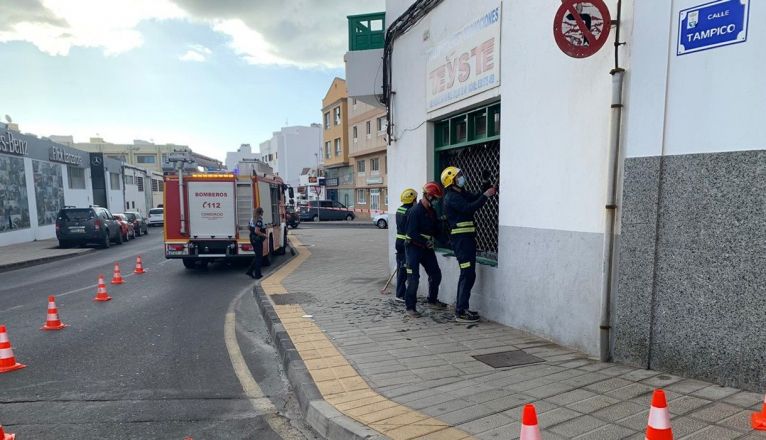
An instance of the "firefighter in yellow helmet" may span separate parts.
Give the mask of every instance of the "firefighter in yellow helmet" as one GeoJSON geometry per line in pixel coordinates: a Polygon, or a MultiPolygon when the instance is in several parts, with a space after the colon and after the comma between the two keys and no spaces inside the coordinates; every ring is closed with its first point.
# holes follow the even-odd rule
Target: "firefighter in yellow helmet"
{"type": "Polygon", "coordinates": [[[405,246],[406,234],[406,225],[407,215],[417,198],[417,191],[411,188],[407,188],[401,193],[400,198],[402,205],[397,209],[396,216],[396,240],[395,244],[397,268],[396,301],[405,303],[406,279],[407,279],[405,246]]]}
{"type": "Polygon", "coordinates": [[[460,269],[455,310],[457,322],[474,322],[479,320],[479,314],[469,310],[470,293],[476,278],[475,268],[476,260],[476,229],[474,221],[474,214],[487,202],[488,198],[496,194],[495,186],[491,186],[482,193],[476,194],[468,192],[465,188],[466,180],[461,170],[453,166],[444,169],[441,175],[441,181],[445,189],[443,212],[446,217],[450,227],[450,239],[454,253],[458,261],[460,269]]]}

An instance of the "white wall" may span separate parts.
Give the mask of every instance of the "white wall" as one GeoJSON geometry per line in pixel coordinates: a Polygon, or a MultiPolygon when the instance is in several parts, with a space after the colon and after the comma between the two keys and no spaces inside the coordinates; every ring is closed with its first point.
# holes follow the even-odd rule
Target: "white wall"
{"type": "Polygon", "coordinates": [[[85,180],[85,189],[69,189],[69,182],[68,167],[64,166],[63,173],[63,178],[65,201],[65,205],[80,207],[86,207],[92,204],[93,196],[90,168],[84,168],[85,180]]]}
{"type": "Polygon", "coordinates": [[[315,153],[319,153],[322,143],[322,130],[321,126],[296,126],[283,129],[284,139],[284,153],[281,153],[279,158],[282,175],[286,183],[294,187],[299,185],[301,171],[305,168],[315,168],[317,160],[315,153]]]}
{"type": "Polygon", "coordinates": [[[763,148],[766,131],[763,116],[766,112],[766,87],[763,83],[763,71],[766,66],[763,49],[766,45],[766,29],[761,25],[766,19],[766,3],[750,0],[749,38],[746,42],[680,56],[676,54],[679,10],[705,3],[697,0],[674,0],[660,4],[637,3],[636,9],[636,30],[633,42],[633,85],[630,92],[625,144],[628,157],[634,157],[751,150],[763,148]]]}

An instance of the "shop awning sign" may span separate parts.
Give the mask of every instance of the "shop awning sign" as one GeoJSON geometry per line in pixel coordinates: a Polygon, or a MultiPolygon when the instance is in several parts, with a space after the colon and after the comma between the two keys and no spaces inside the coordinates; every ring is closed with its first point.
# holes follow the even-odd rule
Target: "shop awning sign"
{"type": "Polygon", "coordinates": [[[733,44],[742,43],[747,40],[749,16],[749,0],[718,0],[682,10],[679,12],[677,56],[733,44]]]}
{"type": "Polygon", "coordinates": [[[608,7],[602,0],[564,0],[555,15],[553,28],[554,38],[559,48],[567,55],[574,58],[583,58],[591,56],[603,47],[609,36],[611,25],[611,19],[608,7]]]}

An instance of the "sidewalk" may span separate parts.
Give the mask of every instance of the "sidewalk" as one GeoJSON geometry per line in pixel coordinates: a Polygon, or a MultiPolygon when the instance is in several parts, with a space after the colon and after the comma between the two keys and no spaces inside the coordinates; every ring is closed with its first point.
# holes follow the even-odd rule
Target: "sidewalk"
{"type": "Polygon", "coordinates": [[[285,359],[298,357],[288,354],[294,346],[313,384],[291,373],[292,385],[300,392],[315,389],[331,408],[323,413],[310,410],[306,417],[325,438],[340,439],[327,426],[333,422],[347,425],[345,438],[363,438],[367,435],[398,439],[518,439],[521,409],[525,403],[535,403],[544,439],[643,439],[652,391],[656,386],[666,389],[675,439],[766,439],[766,433],[753,432],[749,426],[750,411],[759,410],[764,396],[657,372],[598,362],[579,353],[509,327],[487,322],[464,326],[451,322],[450,312],[433,312],[423,306],[426,316],[415,320],[404,317],[403,307],[379,292],[388,276],[385,232],[374,230],[303,230],[290,231],[300,255],[263,282],[257,292],[275,329],[284,329],[289,341],[276,338],[285,359]],[[514,355],[532,355],[534,363],[521,366],[494,368],[473,356],[518,350],[514,355]]]}
{"type": "Polygon", "coordinates": [[[66,258],[94,251],[92,248],[78,248],[62,249],[58,248],[58,241],[55,239],[47,239],[5,246],[0,247],[0,272],[13,269],[18,267],[39,264],[58,259],[66,258]]]}

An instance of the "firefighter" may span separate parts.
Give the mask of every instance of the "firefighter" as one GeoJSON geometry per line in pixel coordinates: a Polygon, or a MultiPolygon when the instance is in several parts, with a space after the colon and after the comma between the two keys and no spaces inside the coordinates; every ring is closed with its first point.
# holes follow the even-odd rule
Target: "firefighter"
{"type": "Polygon", "coordinates": [[[443,170],[440,180],[446,189],[443,208],[450,228],[450,241],[460,269],[455,310],[457,322],[475,322],[479,320],[479,314],[469,310],[470,294],[476,278],[476,230],[474,220],[474,214],[487,202],[488,198],[496,194],[495,186],[490,186],[481,194],[469,193],[465,188],[466,180],[460,169],[450,166],[443,170]]]}
{"type": "Polygon", "coordinates": [[[401,302],[405,302],[406,280],[407,279],[406,266],[405,239],[406,241],[406,221],[408,212],[415,202],[417,198],[417,191],[411,188],[407,188],[401,193],[400,198],[402,205],[397,209],[396,216],[396,240],[395,244],[397,268],[397,283],[395,300],[401,302]]]}
{"type": "Polygon", "coordinates": [[[407,287],[405,295],[406,314],[413,318],[422,316],[416,308],[420,266],[423,266],[429,278],[428,304],[432,307],[444,309],[446,305],[438,300],[438,292],[441,279],[441,273],[434,250],[435,236],[438,232],[438,218],[433,206],[443,197],[443,191],[440,185],[434,182],[429,182],[423,188],[423,198],[409,210],[406,223],[406,240],[405,247],[407,267],[407,287]]]}
{"type": "Polygon", "coordinates": [[[250,231],[249,239],[252,246],[253,247],[254,257],[246,273],[246,274],[255,279],[259,279],[262,278],[261,268],[263,261],[263,244],[265,239],[267,238],[265,226],[263,220],[263,209],[260,207],[256,207],[253,218],[251,218],[248,226],[250,231]]]}

